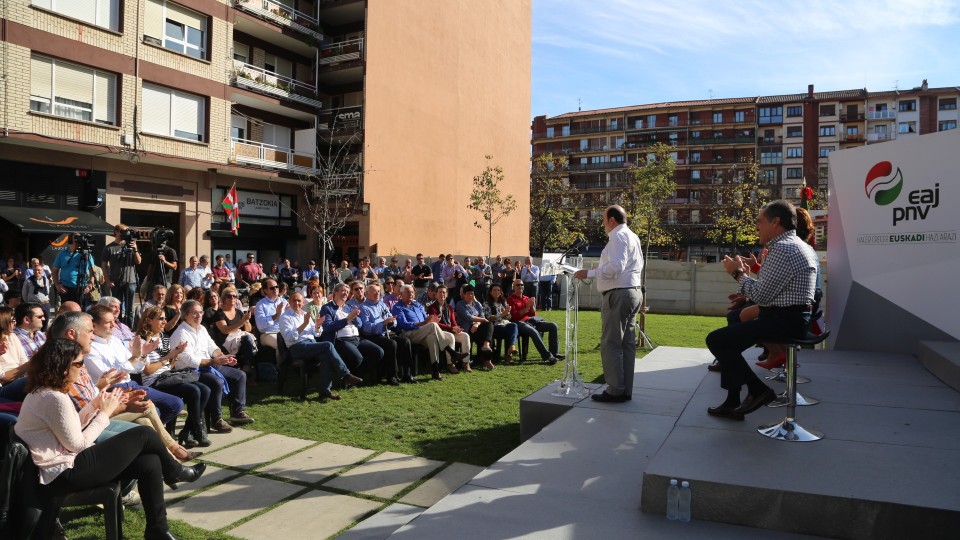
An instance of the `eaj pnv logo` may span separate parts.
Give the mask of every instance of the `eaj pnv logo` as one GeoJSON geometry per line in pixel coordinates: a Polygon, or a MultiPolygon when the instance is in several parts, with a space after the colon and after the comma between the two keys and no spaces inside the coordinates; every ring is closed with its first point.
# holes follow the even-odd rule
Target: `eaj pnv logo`
{"type": "Polygon", "coordinates": [[[866,177],[865,184],[865,192],[868,198],[874,201],[877,205],[882,206],[888,205],[895,201],[902,191],[903,183],[903,176],[898,166],[894,175],[893,173],[893,165],[888,161],[882,161],[877,163],[871,168],[866,177]]]}
{"type": "MultiPolygon", "coordinates": [[[[868,172],[865,181],[865,192],[867,197],[879,206],[889,206],[897,200],[903,189],[904,182],[902,173],[899,167],[893,172],[894,167],[890,161],[882,161],[875,164],[868,172]]],[[[939,181],[932,188],[913,190],[908,193],[906,203],[901,202],[901,206],[895,206],[891,207],[893,227],[904,221],[919,221],[926,220],[931,210],[938,207],[940,198],[939,181]]]]}

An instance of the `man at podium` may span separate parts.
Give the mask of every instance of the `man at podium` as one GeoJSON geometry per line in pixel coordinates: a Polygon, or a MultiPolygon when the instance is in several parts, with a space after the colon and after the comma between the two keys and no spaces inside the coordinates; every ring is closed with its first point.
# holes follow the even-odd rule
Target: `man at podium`
{"type": "Polygon", "coordinates": [[[635,364],[635,318],[641,307],[642,295],[640,288],[643,262],[640,239],[627,227],[625,210],[619,204],[606,208],[604,216],[604,227],[608,235],[608,242],[602,251],[598,268],[577,271],[573,276],[578,279],[595,278],[601,297],[601,356],[607,388],[604,392],[592,394],[592,399],[602,402],[623,402],[631,399],[635,364]]]}

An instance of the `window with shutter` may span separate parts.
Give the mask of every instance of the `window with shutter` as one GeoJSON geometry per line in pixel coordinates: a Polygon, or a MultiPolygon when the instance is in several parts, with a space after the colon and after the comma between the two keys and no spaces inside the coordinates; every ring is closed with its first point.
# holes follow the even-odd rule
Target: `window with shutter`
{"type": "Polygon", "coordinates": [[[237,115],[231,115],[231,137],[236,140],[246,140],[246,120],[244,117],[237,115]]]}
{"type": "Polygon", "coordinates": [[[111,75],[100,72],[95,73],[95,90],[94,121],[111,125],[116,124],[116,108],[117,104],[116,95],[116,78],[111,75]]]}
{"type": "Polygon", "coordinates": [[[164,47],[174,51],[198,58],[206,58],[205,52],[207,20],[206,16],[170,2],[165,3],[164,47]]]}
{"type": "Polygon", "coordinates": [[[62,64],[57,64],[54,74],[54,114],[61,116],[89,121],[93,121],[93,70],[62,64]]]}
{"type": "Polygon", "coordinates": [[[119,30],[119,0],[33,0],[32,5],[53,11],[74,19],[113,30],[119,30]]]}
{"type": "Polygon", "coordinates": [[[34,56],[31,59],[31,110],[46,113],[51,113],[53,70],[53,61],[49,58],[34,56]]]}
{"type": "Polygon", "coordinates": [[[172,108],[173,136],[198,141],[203,141],[204,123],[203,119],[204,103],[203,98],[178,92],[172,92],[172,108]]]}
{"type": "Polygon", "coordinates": [[[143,112],[142,131],[167,136],[171,135],[170,122],[171,98],[170,90],[146,84],[144,84],[142,94],[142,108],[143,112]]]}
{"type": "Polygon", "coordinates": [[[155,44],[160,45],[164,36],[164,4],[163,0],[145,0],[144,29],[144,37],[155,44]]]}

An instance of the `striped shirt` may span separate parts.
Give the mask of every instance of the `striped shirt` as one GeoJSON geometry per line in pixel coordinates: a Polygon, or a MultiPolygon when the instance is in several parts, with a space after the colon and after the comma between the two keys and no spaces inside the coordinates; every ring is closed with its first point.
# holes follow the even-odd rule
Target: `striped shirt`
{"type": "Polygon", "coordinates": [[[38,330],[35,332],[33,337],[31,337],[29,331],[23,329],[15,326],[13,332],[19,340],[26,354],[27,358],[31,358],[36,352],[45,342],[46,338],[43,332],[38,330]]]}
{"type": "Polygon", "coordinates": [[[795,231],[789,230],[770,240],[766,245],[768,252],[757,280],[742,274],[739,280],[739,292],[762,307],[782,307],[813,304],[818,270],[817,256],[813,248],[797,237],[795,231]]]}

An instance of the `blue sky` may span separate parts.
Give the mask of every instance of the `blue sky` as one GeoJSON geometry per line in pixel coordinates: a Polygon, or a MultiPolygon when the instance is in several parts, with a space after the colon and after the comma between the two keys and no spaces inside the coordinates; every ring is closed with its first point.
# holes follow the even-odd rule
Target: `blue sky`
{"type": "Polygon", "coordinates": [[[960,86],[960,0],[821,0],[533,0],[532,116],[550,116],[578,110],[578,98],[584,110],[668,101],[804,93],[810,83],[819,91],[863,88],[873,91],[913,88],[928,78],[930,86],[960,86]]]}

